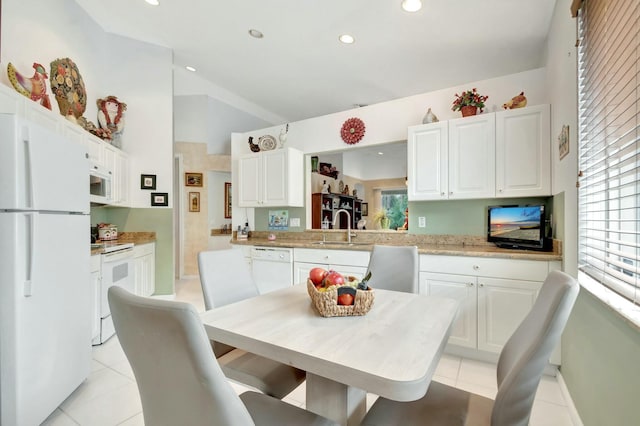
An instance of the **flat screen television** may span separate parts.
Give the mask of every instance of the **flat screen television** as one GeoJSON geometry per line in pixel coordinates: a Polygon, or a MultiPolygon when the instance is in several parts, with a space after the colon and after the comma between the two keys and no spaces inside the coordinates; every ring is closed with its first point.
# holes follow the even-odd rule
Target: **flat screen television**
{"type": "Polygon", "coordinates": [[[545,236],[545,205],[538,205],[518,206],[514,205],[512,206],[490,206],[488,209],[488,219],[487,238],[489,242],[493,242],[499,247],[503,248],[548,251],[552,248],[545,236]]]}

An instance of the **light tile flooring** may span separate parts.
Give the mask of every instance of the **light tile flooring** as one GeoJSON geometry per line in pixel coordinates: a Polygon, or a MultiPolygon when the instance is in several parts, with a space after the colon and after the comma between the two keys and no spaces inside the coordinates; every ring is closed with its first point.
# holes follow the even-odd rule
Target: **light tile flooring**
{"type": "MultiPolygon", "coordinates": [[[[139,426],[144,425],[140,400],[134,376],[116,336],[104,344],[93,348],[93,368],[89,377],[44,423],[45,425],[66,426],[76,425],[89,426],[139,426]]],[[[495,365],[444,354],[433,378],[443,383],[492,398],[494,398],[497,390],[495,365]]],[[[554,377],[544,376],[540,384],[533,407],[530,426],[561,426],[573,424],[566,404],[557,381],[554,377]]],[[[205,311],[198,279],[187,279],[176,282],[176,299],[193,303],[200,312],[205,311]]],[[[304,407],[305,390],[304,383],[283,400],[292,404],[304,407]]],[[[239,394],[248,389],[236,383],[230,383],[239,394]]],[[[375,401],[376,395],[367,395],[368,406],[375,401]]]]}

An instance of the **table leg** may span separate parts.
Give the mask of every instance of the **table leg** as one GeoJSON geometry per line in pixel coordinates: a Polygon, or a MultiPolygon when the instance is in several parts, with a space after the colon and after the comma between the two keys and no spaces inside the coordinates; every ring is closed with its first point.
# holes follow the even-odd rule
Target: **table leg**
{"type": "Polygon", "coordinates": [[[337,422],[341,425],[346,426],[359,425],[366,414],[366,391],[353,387],[307,372],[306,379],[306,408],[315,413],[326,417],[337,422]]]}

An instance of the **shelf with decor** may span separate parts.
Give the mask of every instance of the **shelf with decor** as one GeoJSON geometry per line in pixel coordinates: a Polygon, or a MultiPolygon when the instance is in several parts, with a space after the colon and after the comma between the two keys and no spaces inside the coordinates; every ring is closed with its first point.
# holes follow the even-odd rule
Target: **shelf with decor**
{"type": "MultiPolygon", "coordinates": [[[[351,228],[355,229],[358,222],[362,217],[362,200],[352,196],[342,194],[320,193],[314,193],[312,196],[312,229],[323,229],[323,222],[327,223],[326,229],[331,229],[338,228],[333,226],[333,219],[335,214],[339,209],[343,209],[349,212],[351,219],[351,228]]],[[[340,215],[339,219],[339,229],[347,229],[347,215],[340,215]]]]}

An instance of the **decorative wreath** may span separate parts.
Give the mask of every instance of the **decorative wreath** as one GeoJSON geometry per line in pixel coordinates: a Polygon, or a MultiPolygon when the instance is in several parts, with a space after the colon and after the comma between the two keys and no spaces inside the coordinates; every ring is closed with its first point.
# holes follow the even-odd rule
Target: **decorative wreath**
{"type": "Polygon", "coordinates": [[[360,141],[363,137],[365,133],[365,124],[361,119],[357,118],[348,118],[343,124],[340,132],[342,138],[345,143],[350,144],[354,144],[360,141]]]}

